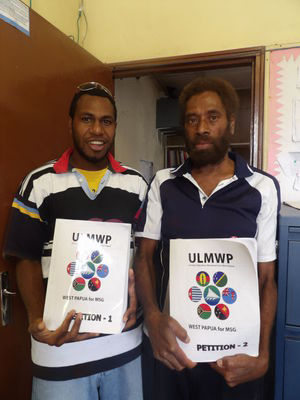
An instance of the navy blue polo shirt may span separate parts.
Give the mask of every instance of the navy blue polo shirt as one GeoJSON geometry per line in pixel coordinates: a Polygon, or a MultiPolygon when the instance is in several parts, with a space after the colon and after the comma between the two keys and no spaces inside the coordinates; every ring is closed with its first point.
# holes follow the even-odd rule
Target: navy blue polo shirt
{"type": "Polygon", "coordinates": [[[207,196],[191,175],[192,164],[190,159],[176,169],[166,169],[159,171],[151,182],[139,221],[136,236],[145,237],[159,241],[159,245],[156,263],[157,274],[167,280],[169,264],[169,240],[179,238],[216,238],[247,237],[256,238],[258,251],[257,258],[259,262],[266,262],[276,259],[276,238],[277,220],[280,203],[279,185],[275,178],[258,169],[249,166],[244,159],[234,153],[229,153],[229,157],[235,162],[234,176],[220,182],[211,194],[207,196]]]}

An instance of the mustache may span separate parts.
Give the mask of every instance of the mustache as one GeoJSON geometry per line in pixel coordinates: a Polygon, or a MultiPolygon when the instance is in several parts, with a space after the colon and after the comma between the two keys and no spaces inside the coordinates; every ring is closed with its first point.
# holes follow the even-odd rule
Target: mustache
{"type": "Polygon", "coordinates": [[[213,139],[211,138],[209,134],[203,133],[205,134],[199,134],[190,142],[193,144],[198,144],[209,143],[209,144],[213,143],[213,139]]]}

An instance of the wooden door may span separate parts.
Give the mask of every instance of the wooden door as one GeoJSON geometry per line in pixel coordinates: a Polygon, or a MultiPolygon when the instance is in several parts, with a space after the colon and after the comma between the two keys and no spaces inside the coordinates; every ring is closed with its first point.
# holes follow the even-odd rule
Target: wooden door
{"type": "MultiPolygon", "coordinates": [[[[31,35],[28,37],[13,27],[0,20],[0,188],[0,239],[2,248],[10,206],[15,192],[22,178],[27,172],[49,160],[58,157],[71,142],[68,132],[68,107],[77,84],[88,81],[99,81],[112,90],[113,86],[112,74],[108,68],[37,14],[31,10],[30,15],[31,35]]],[[[0,327],[0,377],[0,399],[30,400],[31,384],[30,339],[27,330],[27,316],[18,292],[12,299],[12,324],[0,327]]],[[[17,292],[13,266],[2,260],[0,260],[0,271],[8,271],[10,280],[10,289],[17,292]]]]}

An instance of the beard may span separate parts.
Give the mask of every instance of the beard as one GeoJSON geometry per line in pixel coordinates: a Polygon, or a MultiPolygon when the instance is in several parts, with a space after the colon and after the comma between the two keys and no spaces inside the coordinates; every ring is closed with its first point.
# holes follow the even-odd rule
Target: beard
{"type": "Polygon", "coordinates": [[[98,157],[87,154],[82,147],[78,138],[73,128],[72,133],[73,144],[78,153],[86,160],[94,164],[100,163],[98,162],[107,155],[108,151],[106,153],[104,156],[98,157]]]}
{"type": "Polygon", "coordinates": [[[226,129],[222,136],[216,139],[211,138],[209,134],[200,134],[196,136],[193,140],[189,140],[186,136],[185,138],[186,148],[194,166],[197,167],[201,167],[212,164],[211,165],[220,163],[224,158],[228,151],[230,146],[229,138],[230,132],[228,125],[226,129]],[[200,141],[212,144],[212,147],[208,149],[199,150],[194,146],[200,141]]]}

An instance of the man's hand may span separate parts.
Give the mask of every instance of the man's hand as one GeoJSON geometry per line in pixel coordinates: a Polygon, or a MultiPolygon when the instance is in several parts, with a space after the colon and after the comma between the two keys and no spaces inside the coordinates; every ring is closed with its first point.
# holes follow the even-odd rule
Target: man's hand
{"type": "Polygon", "coordinates": [[[156,240],[145,238],[141,238],[140,244],[135,259],[135,266],[138,296],[143,306],[145,318],[145,324],[148,330],[150,340],[152,345],[154,356],[168,367],[179,371],[187,367],[192,368],[197,365],[188,358],[178,344],[177,338],[188,344],[189,339],[186,331],[176,320],[169,316],[160,312],[156,299],[156,285],[155,268],[153,261],[158,242],[156,240]]]}
{"type": "Polygon", "coordinates": [[[30,324],[28,330],[34,338],[36,340],[47,344],[51,346],[55,346],[59,347],[65,343],[86,340],[86,339],[99,336],[99,333],[79,333],[79,330],[81,322],[81,314],[79,313],[77,314],[73,325],[70,331],[68,331],[69,327],[74,316],[76,312],[72,309],[67,315],[61,326],[54,331],[48,330],[46,326],[44,321],[40,318],[36,320],[30,324]]]}
{"type": "Polygon", "coordinates": [[[126,323],[124,328],[123,331],[130,329],[136,322],[136,318],[137,300],[135,289],[135,281],[134,272],[130,267],[129,269],[128,284],[129,306],[125,313],[123,317],[123,321],[126,323]]]}
{"type": "Polygon", "coordinates": [[[156,358],[162,362],[171,369],[175,369],[179,371],[186,367],[191,368],[195,367],[196,363],[192,362],[185,354],[178,344],[176,337],[187,344],[190,340],[185,329],[174,319],[167,315],[157,311],[147,318],[146,323],[155,358],[156,358]]]}
{"type": "Polygon", "coordinates": [[[239,355],[225,357],[213,363],[210,363],[211,367],[223,376],[226,382],[230,387],[234,387],[242,383],[257,379],[261,377],[267,372],[268,366],[268,358],[263,356],[255,357],[243,354],[237,354],[239,355]]]}

